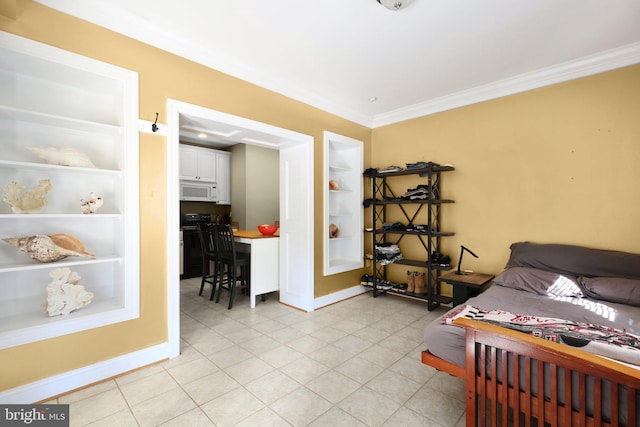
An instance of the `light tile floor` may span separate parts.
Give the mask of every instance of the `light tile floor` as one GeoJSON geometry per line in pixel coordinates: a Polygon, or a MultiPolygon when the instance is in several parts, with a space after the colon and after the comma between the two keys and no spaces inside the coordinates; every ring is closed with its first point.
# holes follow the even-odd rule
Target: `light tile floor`
{"type": "Polygon", "coordinates": [[[227,293],[223,294],[219,304],[198,296],[199,278],[181,281],[181,356],[58,398],[54,402],[70,404],[70,422],[71,426],[318,426],[464,426],[464,382],[421,364],[422,328],[443,310],[427,311],[425,304],[391,296],[382,296],[375,299],[366,294],[309,313],[305,313],[278,303],[276,294],[250,310],[247,297],[239,294],[231,310],[227,310],[227,293]]]}

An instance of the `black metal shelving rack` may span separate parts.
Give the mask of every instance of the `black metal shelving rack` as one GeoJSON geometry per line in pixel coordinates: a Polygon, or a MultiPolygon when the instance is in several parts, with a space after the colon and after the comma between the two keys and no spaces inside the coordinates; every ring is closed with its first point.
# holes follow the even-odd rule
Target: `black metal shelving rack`
{"type": "Polygon", "coordinates": [[[451,298],[440,295],[438,278],[442,272],[451,269],[434,265],[430,256],[434,251],[440,252],[440,237],[453,236],[455,233],[440,231],[440,209],[443,204],[454,203],[454,200],[440,199],[440,173],[455,170],[453,166],[441,166],[429,163],[426,167],[384,173],[372,171],[365,172],[364,177],[372,180],[372,194],[370,208],[372,209],[373,223],[372,235],[374,256],[373,279],[373,296],[376,297],[382,293],[392,293],[409,298],[427,301],[428,310],[433,310],[441,304],[451,304],[451,298]],[[427,295],[394,292],[390,290],[378,289],[377,282],[380,278],[386,279],[387,267],[394,264],[412,266],[426,269],[427,295]],[[416,236],[426,252],[426,258],[419,260],[404,259],[398,260],[391,264],[385,265],[375,261],[375,245],[381,243],[394,243],[399,245],[406,236],[416,236]],[[412,200],[405,200],[395,194],[386,181],[390,178],[407,175],[417,175],[426,179],[428,191],[428,199],[412,200]],[[428,220],[426,231],[383,230],[382,226],[387,220],[387,209],[389,205],[397,205],[410,226],[420,213],[426,207],[428,220]],[[417,205],[418,207],[410,212],[404,207],[408,205],[417,205]]]}

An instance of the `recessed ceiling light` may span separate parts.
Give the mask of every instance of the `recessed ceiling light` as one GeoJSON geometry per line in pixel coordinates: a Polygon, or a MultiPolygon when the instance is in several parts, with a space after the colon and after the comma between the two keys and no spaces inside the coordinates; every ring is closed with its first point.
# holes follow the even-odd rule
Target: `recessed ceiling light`
{"type": "Polygon", "coordinates": [[[378,98],[376,97],[370,97],[367,99],[371,102],[374,102],[378,100],[378,98]]]}
{"type": "Polygon", "coordinates": [[[204,133],[198,133],[197,137],[198,136],[200,138],[207,138],[207,135],[204,133]]]}

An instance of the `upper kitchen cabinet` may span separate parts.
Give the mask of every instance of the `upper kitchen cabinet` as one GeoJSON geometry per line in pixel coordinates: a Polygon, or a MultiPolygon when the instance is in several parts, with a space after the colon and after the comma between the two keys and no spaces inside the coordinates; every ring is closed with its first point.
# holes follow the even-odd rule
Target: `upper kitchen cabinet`
{"type": "Polygon", "coordinates": [[[0,32],[0,159],[0,186],[4,191],[5,202],[0,202],[0,239],[9,239],[0,242],[0,349],[98,327],[139,317],[139,291],[138,78],[137,73],[13,35],[0,32]],[[64,248],[91,253],[88,257],[67,256],[52,262],[39,261],[30,255],[45,252],[32,246],[21,250],[12,243],[11,238],[21,238],[23,242],[46,242],[55,253],[62,253],[64,248]],[[75,304],[80,309],[50,317],[43,307],[47,301],[49,287],[62,293],[63,298],[49,301],[49,309],[57,305],[64,312],[75,304]],[[47,183],[46,201],[39,210],[27,205],[31,192],[43,182],[47,183]],[[80,201],[93,199],[100,208],[91,213],[80,201]],[[93,295],[88,305],[82,306],[89,293],[93,295]],[[74,274],[63,280],[65,268],[74,274]]]}
{"type": "Polygon", "coordinates": [[[344,136],[324,131],[324,187],[324,274],[329,275],[356,269],[363,267],[363,217],[362,194],[363,142],[344,136]]]}
{"type": "Polygon", "coordinates": [[[190,180],[208,182],[217,182],[216,169],[216,154],[215,150],[180,144],[180,180],[190,180]]]}
{"type": "Polygon", "coordinates": [[[230,174],[231,153],[227,152],[219,151],[216,154],[216,165],[217,187],[217,204],[231,205],[230,174]]]}
{"type": "Polygon", "coordinates": [[[200,201],[211,201],[220,204],[230,204],[230,161],[231,153],[207,148],[183,144],[180,144],[179,148],[180,162],[180,180],[188,182],[182,184],[182,193],[189,189],[191,193],[188,198],[185,194],[181,194],[181,200],[200,201]],[[206,187],[206,193],[200,194],[199,190],[203,192],[206,187]]]}

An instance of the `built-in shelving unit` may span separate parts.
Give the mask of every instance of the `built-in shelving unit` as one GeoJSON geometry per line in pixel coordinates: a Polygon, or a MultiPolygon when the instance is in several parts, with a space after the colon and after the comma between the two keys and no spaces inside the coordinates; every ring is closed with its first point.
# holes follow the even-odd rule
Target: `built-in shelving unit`
{"type": "Polygon", "coordinates": [[[49,263],[40,263],[7,243],[0,241],[0,349],[89,329],[139,317],[139,216],[138,167],[138,78],[137,73],[0,31],[0,142],[0,192],[10,181],[18,181],[31,190],[43,179],[49,179],[53,187],[46,195],[48,203],[39,213],[14,214],[7,203],[0,201],[0,238],[67,233],[80,239],[88,251],[95,254],[95,259],[72,257],[49,263]],[[95,295],[90,304],[65,316],[48,317],[43,306],[47,298],[47,284],[51,282],[50,271],[66,266],[80,276],[80,284],[95,295]],[[87,155],[96,167],[79,167],[50,164],[30,151],[26,147],[71,147],[87,155]],[[95,214],[82,214],[79,200],[88,199],[91,192],[101,195],[105,203],[95,214]]]}
{"type": "Polygon", "coordinates": [[[325,188],[324,201],[324,274],[329,275],[356,269],[363,267],[363,239],[362,235],[363,223],[362,191],[363,141],[324,131],[324,162],[325,166],[324,181],[325,188]]]}

